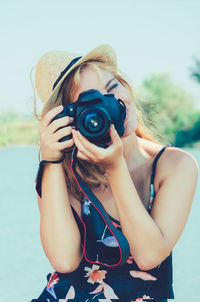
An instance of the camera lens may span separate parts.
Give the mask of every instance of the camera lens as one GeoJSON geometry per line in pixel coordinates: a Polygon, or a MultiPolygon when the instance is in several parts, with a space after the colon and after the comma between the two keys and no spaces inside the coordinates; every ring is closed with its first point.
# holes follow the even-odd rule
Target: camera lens
{"type": "Polygon", "coordinates": [[[96,143],[98,142],[105,141],[105,136],[108,134],[111,123],[111,119],[109,113],[102,107],[93,106],[93,108],[92,109],[90,105],[89,107],[84,110],[81,111],[77,118],[77,127],[83,136],[84,136],[89,140],[96,143]]]}
{"type": "Polygon", "coordinates": [[[91,133],[96,133],[100,131],[103,127],[104,121],[101,115],[100,116],[97,112],[91,111],[84,116],[83,121],[83,126],[85,129],[86,130],[91,133]]]}

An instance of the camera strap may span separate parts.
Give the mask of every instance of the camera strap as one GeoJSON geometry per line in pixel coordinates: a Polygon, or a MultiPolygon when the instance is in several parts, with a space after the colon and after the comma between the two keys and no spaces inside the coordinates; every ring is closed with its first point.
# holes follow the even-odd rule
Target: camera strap
{"type": "Polygon", "coordinates": [[[121,229],[114,226],[108,214],[102,204],[79,175],[76,170],[77,158],[77,153],[78,149],[75,145],[72,152],[71,161],[71,170],[78,185],[80,189],[84,194],[85,202],[82,203],[81,208],[81,217],[76,213],[81,221],[84,228],[84,234],[83,247],[84,255],[86,260],[92,263],[101,264],[107,266],[120,266],[125,264],[130,255],[130,247],[128,242],[121,229]]]}

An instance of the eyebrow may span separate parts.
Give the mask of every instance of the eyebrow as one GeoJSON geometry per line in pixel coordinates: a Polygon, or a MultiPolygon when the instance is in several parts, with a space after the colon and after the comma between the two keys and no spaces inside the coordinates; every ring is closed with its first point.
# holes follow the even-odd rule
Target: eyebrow
{"type": "Polygon", "coordinates": [[[108,81],[104,88],[106,89],[113,80],[115,80],[115,78],[112,78],[112,79],[108,81]]]}

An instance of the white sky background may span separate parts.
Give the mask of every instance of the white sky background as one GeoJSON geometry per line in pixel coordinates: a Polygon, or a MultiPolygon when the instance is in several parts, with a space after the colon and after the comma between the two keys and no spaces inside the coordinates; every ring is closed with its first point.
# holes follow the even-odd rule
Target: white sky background
{"type": "MultiPolygon", "coordinates": [[[[0,20],[1,40],[0,55],[1,59],[0,70],[1,95],[0,100],[0,112],[12,109],[22,113],[33,114],[32,90],[29,78],[30,69],[44,53],[50,50],[66,50],[84,54],[100,44],[107,43],[111,45],[118,54],[120,67],[132,80],[135,87],[141,83],[143,79],[154,73],[168,72],[172,80],[175,84],[182,87],[195,97],[197,108],[200,108],[200,86],[190,78],[189,68],[193,66],[193,56],[200,57],[200,0],[170,0],[166,1],[154,0],[125,0],[121,1],[115,0],[72,0],[53,0],[20,0],[6,1],[0,0],[0,20]]],[[[38,106],[43,104],[38,98],[38,106]]]]}

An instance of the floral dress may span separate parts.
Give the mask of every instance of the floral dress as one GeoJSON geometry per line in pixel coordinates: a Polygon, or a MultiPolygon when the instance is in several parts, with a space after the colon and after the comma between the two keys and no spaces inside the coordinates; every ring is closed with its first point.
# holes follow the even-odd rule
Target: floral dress
{"type": "MultiPolygon", "coordinates": [[[[110,302],[114,301],[127,302],[145,302],[149,301],[158,302],[164,302],[168,299],[174,299],[174,294],[172,284],[173,279],[172,268],[172,250],[170,255],[161,263],[156,267],[147,271],[141,271],[130,254],[125,264],[121,266],[111,267],[106,267],[100,264],[89,263],[84,256],[78,268],[72,272],[68,273],[61,273],[54,271],[47,275],[47,282],[45,287],[40,295],[37,299],[32,299],[31,302],[41,301],[46,302],[56,301],[61,302],[69,301],[84,302],[110,302]]],[[[155,195],[153,183],[157,160],[162,153],[169,144],[162,148],[156,156],[153,163],[151,179],[151,190],[148,211],[150,213],[155,195]]],[[[101,237],[98,241],[104,246],[115,246],[116,243],[108,231],[105,224],[105,229],[101,237]]],[[[93,207],[88,199],[84,198],[81,208],[81,219],[93,214],[93,207]]],[[[74,216],[80,230],[81,230],[81,223],[79,215],[71,205],[74,216]]],[[[113,225],[121,231],[120,222],[109,215],[113,225]]]]}

